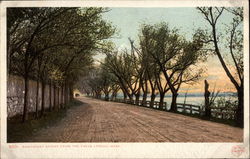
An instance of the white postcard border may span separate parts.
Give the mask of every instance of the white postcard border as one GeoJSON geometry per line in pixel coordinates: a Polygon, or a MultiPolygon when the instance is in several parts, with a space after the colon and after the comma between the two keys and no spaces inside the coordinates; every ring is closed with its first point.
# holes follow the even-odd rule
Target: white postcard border
{"type": "Polygon", "coordinates": [[[240,0],[236,1],[232,0],[212,0],[214,1],[202,0],[199,1],[195,0],[179,0],[177,1],[10,1],[0,2],[1,7],[0,14],[1,21],[0,70],[0,94],[1,116],[1,158],[177,158],[216,158],[220,157],[223,158],[237,158],[232,153],[232,146],[244,146],[246,151],[241,157],[249,157],[249,99],[248,101],[249,93],[249,18],[248,0],[240,0]],[[6,80],[6,7],[70,7],[68,6],[75,7],[83,6],[82,7],[96,6],[101,7],[183,7],[206,6],[224,6],[228,7],[239,6],[244,6],[244,54],[245,88],[244,92],[245,96],[244,105],[245,105],[244,110],[245,115],[244,118],[244,143],[11,143],[13,144],[6,143],[6,119],[7,115],[6,80]],[[50,148],[54,146],[58,148],[50,148]]]}

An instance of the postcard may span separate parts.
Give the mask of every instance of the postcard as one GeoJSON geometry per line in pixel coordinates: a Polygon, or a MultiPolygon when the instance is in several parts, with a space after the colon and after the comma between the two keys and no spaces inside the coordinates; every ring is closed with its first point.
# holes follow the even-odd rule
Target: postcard
{"type": "Polygon", "coordinates": [[[221,1],[217,0],[137,1],[68,1],[2,1],[0,13],[1,31],[0,77],[1,127],[1,158],[137,158],[249,158],[249,9],[247,0],[227,0],[221,1]]]}

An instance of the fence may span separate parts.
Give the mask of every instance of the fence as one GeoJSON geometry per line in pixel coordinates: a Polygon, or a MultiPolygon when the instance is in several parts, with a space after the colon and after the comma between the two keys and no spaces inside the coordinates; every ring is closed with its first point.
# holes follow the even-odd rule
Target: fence
{"type": "MultiPolygon", "coordinates": [[[[215,118],[226,119],[235,119],[236,109],[229,108],[225,107],[212,107],[210,108],[211,110],[211,116],[215,118]]],[[[180,109],[181,109],[181,113],[182,112],[193,114],[199,114],[201,117],[204,113],[204,110],[202,110],[202,106],[195,105],[189,104],[185,104],[177,103],[177,110],[180,109]]]]}
{"type": "MultiPolygon", "coordinates": [[[[211,107],[211,116],[215,118],[226,119],[235,119],[236,110],[231,108],[221,107],[211,107]]],[[[203,106],[198,105],[188,104],[177,103],[177,111],[192,114],[197,114],[201,116],[205,114],[204,113],[203,106]]],[[[142,100],[135,101],[137,100],[124,99],[126,100],[120,98],[116,98],[111,101],[116,102],[130,104],[139,106],[150,107],[150,105],[151,101],[145,101],[144,104],[142,100]]],[[[153,107],[153,109],[159,109],[159,106],[160,102],[156,101],[154,101],[152,105],[153,107]]],[[[167,110],[167,103],[165,102],[163,102],[163,110],[167,110]]]]}
{"type": "Polygon", "coordinates": [[[196,114],[194,113],[201,115],[202,115],[202,113],[201,106],[189,104],[185,104],[177,103],[177,110],[180,109],[182,109],[182,112],[193,114],[196,114]]]}
{"type": "MultiPolygon", "coordinates": [[[[120,99],[118,98],[111,101],[122,103],[130,104],[139,106],[150,107],[150,105],[151,101],[147,101],[143,102],[143,100],[137,100],[139,101],[127,99],[123,100],[125,99],[120,99]]],[[[154,101],[152,105],[154,109],[159,109],[160,105],[160,102],[156,101],[154,101]]],[[[167,106],[167,103],[165,102],[163,102],[163,110],[166,110],[167,106]]]]}

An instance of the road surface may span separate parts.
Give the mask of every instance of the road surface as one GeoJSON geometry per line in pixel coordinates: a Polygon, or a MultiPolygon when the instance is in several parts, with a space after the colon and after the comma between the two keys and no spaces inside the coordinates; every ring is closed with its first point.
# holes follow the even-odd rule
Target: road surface
{"type": "Polygon", "coordinates": [[[243,138],[243,129],[238,128],[218,123],[198,119],[178,114],[150,109],[121,103],[109,102],[99,100],[85,97],[82,97],[77,99],[85,103],[83,105],[70,108],[67,113],[67,116],[51,127],[42,129],[29,139],[29,141],[36,142],[242,142],[243,138]]]}

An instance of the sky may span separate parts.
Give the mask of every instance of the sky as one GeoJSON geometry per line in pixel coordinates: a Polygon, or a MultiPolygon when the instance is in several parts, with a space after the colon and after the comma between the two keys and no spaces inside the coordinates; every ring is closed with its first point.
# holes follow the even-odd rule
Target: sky
{"type": "MultiPolygon", "coordinates": [[[[116,27],[118,31],[118,35],[115,35],[111,40],[116,44],[117,48],[121,49],[126,48],[130,48],[128,38],[135,40],[135,43],[138,43],[138,36],[141,25],[145,23],[148,24],[154,24],[162,22],[165,22],[169,24],[170,28],[175,28],[179,29],[179,33],[190,40],[195,30],[199,28],[209,28],[208,23],[204,19],[202,15],[194,8],[108,8],[111,10],[108,12],[103,14],[103,18],[112,23],[116,27]]],[[[216,84],[216,88],[221,91],[235,91],[233,86],[226,76],[224,71],[221,66],[217,57],[213,56],[208,59],[207,62],[203,63],[202,67],[206,68],[206,72],[203,78],[196,84],[191,86],[189,85],[183,85],[180,91],[185,91],[189,88],[189,92],[203,92],[204,86],[204,79],[207,79],[211,86],[209,87],[213,88],[216,84]]],[[[221,22],[218,29],[225,30],[225,24],[230,23],[232,18],[229,14],[223,14],[221,17],[221,22]]],[[[103,58],[103,55],[100,55],[96,58],[103,58]]]]}

